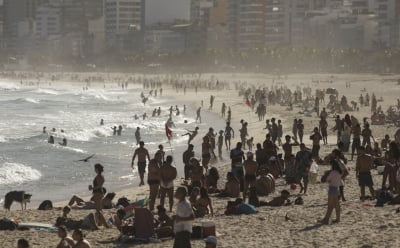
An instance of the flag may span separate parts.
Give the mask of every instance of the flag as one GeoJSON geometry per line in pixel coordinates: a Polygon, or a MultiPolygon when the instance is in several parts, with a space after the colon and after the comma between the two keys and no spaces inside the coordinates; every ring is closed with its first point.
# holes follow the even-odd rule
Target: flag
{"type": "Polygon", "coordinates": [[[168,126],[166,123],[165,128],[166,135],[169,141],[170,140],[172,139],[172,131],[168,126]]]}
{"type": "Polygon", "coordinates": [[[248,98],[247,97],[245,104],[249,107],[251,107],[251,104],[248,98]]]}

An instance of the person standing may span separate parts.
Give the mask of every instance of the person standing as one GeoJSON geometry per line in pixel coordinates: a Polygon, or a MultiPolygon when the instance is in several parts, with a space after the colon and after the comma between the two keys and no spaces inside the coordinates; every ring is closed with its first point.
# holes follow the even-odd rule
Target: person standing
{"type": "Polygon", "coordinates": [[[191,144],[189,144],[188,148],[183,154],[184,173],[185,180],[188,180],[190,176],[191,170],[191,168],[190,159],[194,157],[195,155],[193,150],[194,146],[191,144]]]}
{"type": "Polygon", "coordinates": [[[304,143],[300,143],[300,150],[296,155],[296,180],[300,187],[301,188],[300,193],[303,193],[303,191],[305,195],[307,192],[308,183],[309,179],[309,171],[311,164],[312,160],[312,156],[311,152],[307,149],[304,143]],[[303,185],[301,181],[303,180],[304,186],[303,185]]]}
{"type": "Polygon", "coordinates": [[[173,248],[191,248],[191,241],[190,241],[192,230],[192,223],[195,217],[192,208],[191,204],[186,198],[187,194],[187,190],[183,187],[178,187],[175,193],[175,197],[178,201],[176,208],[176,214],[174,217],[174,228],[175,236],[173,248]]]}
{"type": "Polygon", "coordinates": [[[358,155],[356,163],[356,175],[358,179],[359,184],[361,193],[361,200],[364,201],[365,199],[365,187],[368,187],[370,191],[372,199],[376,198],[375,197],[375,192],[373,186],[373,181],[371,173],[371,171],[373,168],[373,157],[365,152],[365,148],[364,147],[360,147],[358,151],[358,155]]]}
{"type": "Polygon", "coordinates": [[[168,156],[167,155],[166,160],[160,169],[160,175],[161,179],[160,184],[160,205],[164,207],[165,196],[167,195],[169,199],[169,211],[172,212],[173,203],[173,199],[174,181],[175,180],[177,176],[177,172],[176,167],[172,166],[173,158],[172,156],[168,156]]]}
{"type": "Polygon", "coordinates": [[[147,149],[145,148],[144,147],[144,142],[142,141],[140,141],[139,146],[140,147],[136,149],[132,158],[131,167],[134,168],[134,162],[137,155],[138,159],[138,169],[140,178],[140,182],[139,186],[145,185],[144,184],[144,175],[146,171],[146,157],[150,162],[150,157],[147,149]]]}
{"type": "Polygon", "coordinates": [[[337,223],[340,222],[340,206],[339,199],[340,193],[339,189],[342,178],[342,172],[340,167],[337,161],[332,159],[331,164],[332,167],[326,179],[326,181],[329,185],[328,196],[328,206],[327,211],[325,216],[322,220],[318,221],[323,224],[329,224],[329,220],[331,216],[333,209],[335,209],[336,213],[336,219],[333,221],[337,223]]]}
{"type": "Polygon", "coordinates": [[[150,160],[149,162],[148,171],[149,169],[148,176],[148,182],[150,190],[150,194],[149,199],[150,197],[149,207],[150,211],[153,211],[154,209],[155,202],[159,192],[160,180],[161,180],[160,171],[160,166],[162,162],[162,155],[160,152],[156,152],[154,159],[150,160]]]}
{"type": "Polygon", "coordinates": [[[230,150],[231,144],[231,138],[234,138],[234,131],[232,127],[231,128],[230,123],[229,120],[226,124],[225,130],[224,135],[225,133],[225,143],[227,150],[230,150]]]}

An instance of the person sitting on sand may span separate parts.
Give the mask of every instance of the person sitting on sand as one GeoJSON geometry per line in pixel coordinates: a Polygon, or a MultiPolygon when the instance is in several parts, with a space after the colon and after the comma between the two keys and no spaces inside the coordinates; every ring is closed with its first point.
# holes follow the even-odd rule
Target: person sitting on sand
{"type": "Polygon", "coordinates": [[[74,242],[72,238],[68,236],[67,228],[64,226],[59,226],[58,229],[58,237],[61,238],[61,239],[56,248],[71,248],[74,246],[74,242]]]}
{"type": "Polygon", "coordinates": [[[200,190],[200,198],[196,200],[195,204],[192,207],[195,214],[196,218],[200,218],[203,217],[208,214],[211,213],[211,217],[213,217],[214,216],[211,199],[210,198],[207,191],[203,186],[200,190]]]}
{"type": "Polygon", "coordinates": [[[258,175],[259,175],[256,181],[255,186],[257,190],[257,194],[261,196],[265,196],[274,191],[275,189],[275,181],[273,175],[268,173],[268,169],[267,168],[263,168],[258,171],[258,175]]]}
{"type": "Polygon", "coordinates": [[[371,155],[366,154],[366,151],[364,147],[360,147],[359,151],[358,152],[358,157],[356,163],[356,175],[358,179],[361,192],[361,200],[364,201],[365,199],[365,189],[366,185],[369,189],[373,200],[375,197],[375,192],[373,188],[373,182],[371,174],[371,170],[373,169],[373,159],[371,155]]]}
{"type": "Polygon", "coordinates": [[[232,172],[228,172],[227,175],[227,182],[226,182],[224,190],[219,194],[218,193],[217,197],[228,197],[235,198],[239,196],[240,192],[240,185],[239,181],[234,175],[232,172]]]}
{"type": "Polygon", "coordinates": [[[193,187],[191,192],[189,196],[189,201],[192,205],[193,206],[197,200],[197,199],[200,194],[200,188],[198,187],[193,187]]]}
{"type": "Polygon", "coordinates": [[[73,248],[91,248],[91,247],[90,243],[86,240],[84,239],[85,237],[81,229],[75,229],[72,235],[72,237],[74,240],[75,242],[75,246],[74,244],[73,248]]]}
{"type": "Polygon", "coordinates": [[[191,167],[192,169],[190,174],[191,184],[192,187],[202,187],[204,180],[204,173],[203,175],[204,168],[201,166],[199,161],[195,158],[191,158],[190,161],[191,167]]]}
{"type": "Polygon", "coordinates": [[[324,181],[325,181],[330,184],[329,185],[328,196],[328,206],[327,211],[325,217],[321,220],[318,222],[325,224],[329,224],[329,220],[331,216],[333,209],[337,210],[336,211],[336,220],[333,222],[340,222],[340,205],[339,200],[340,192],[339,188],[342,180],[342,171],[339,164],[337,160],[332,160],[331,162],[331,166],[332,166],[331,170],[324,181]]]}
{"type": "Polygon", "coordinates": [[[98,230],[100,225],[102,225],[107,228],[109,227],[104,217],[101,212],[96,212],[96,215],[92,213],[88,214],[84,219],[78,220],[72,220],[74,219],[68,217],[68,215],[71,211],[71,209],[69,206],[65,206],[62,211],[63,211],[63,215],[62,216],[57,218],[55,225],[56,226],[65,226],[70,229],[74,229],[79,228],[90,230],[98,230]]]}
{"type": "MultiPolygon", "coordinates": [[[[85,201],[80,197],[76,195],[74,195],[70,200],[68,204],[68,206],[69,206],[76,209],[94,209],[94,203],[93,199],[90,199],[90,201],[85,201]],[[73,205],[76,204],[75,206],[73,205]]],[[[108,193],[104,198],[102,203],[103,205],[103,209],[110,209],[114,207],[114,205],[112,202],[116,194],[112,192],[113,193],[108,193]]]]}
{"type": "Polygon", "coordinates": [[[162,238],[169,237],[173,235],[173,227],[174,223],[171,217],[166,213],[166,209],[162,206],[161,205],[157,206],[157,214],[158,218],[156,219],[155,220],[155,227],[156,225],[155,231],[157,234],[157,238],[162,238]]]}
{"type": "Polygon", "coordinates": [[[30,248],[29,242],[25,239],[19,239],[17,242],[17,248],[30,248]]]}
{"type": "Polygon", "coordinates": [[[217,168],[215,167],[211,167],[208,171],[205,180],[205,184],[207,187],[207,191],[210,193],[214,192],[217,188],[218,181],[220,177],[219,178],[219,173],[217,168]]]}

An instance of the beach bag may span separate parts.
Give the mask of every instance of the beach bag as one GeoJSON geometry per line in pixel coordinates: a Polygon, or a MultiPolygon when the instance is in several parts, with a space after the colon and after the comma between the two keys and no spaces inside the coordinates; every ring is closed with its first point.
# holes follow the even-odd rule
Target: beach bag
{"type": "Polygon", "coordinates": [[[38,210],[46,210],[51,209],[49,210],[53,209],[53,205],[51,201],[50,200],[46,200],[44,201],[39,205],[38,210]]]}
{"type": "Polygon", "coordinates": [[[18,224],[9,219],[5,218],[4,218],[0,220],[0,230],[9,230],[13,231],[13,230],[17,229],[18,225],[18,224]]]}

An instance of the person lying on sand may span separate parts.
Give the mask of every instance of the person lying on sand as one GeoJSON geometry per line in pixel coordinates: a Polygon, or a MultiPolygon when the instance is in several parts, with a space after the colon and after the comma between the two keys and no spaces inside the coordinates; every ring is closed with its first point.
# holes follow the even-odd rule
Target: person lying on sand
{"type": "MultiPolygon", "coordinates": [[[[85,201],[80,197],[76,195],[74,195],[70,200],[68,204],[68,206],[69,206],[75,209],[95,209],[94,201],[91,198],[90,201],[85,201]]],[[[110,209],[114,207],[114,205],[112,202],[116,194],[112,192],[113,193],[108,193],[103,200],[103,209],[110,209]]]]}
{"type": "Polygon", "coordinates": [[[92,230],[98,230],[101,225],[107,228],[109,227],[104,217],[100,212],[96,212],[96,215],[92,213],[88,214],[84,219],[78,220],[72,220],[74,219],[68,217],[69,212],[70,214],[71,209],[68,205],[63,208],[63,214],[62,216],[57,218],[55,225],[56,227],[61,226],[65,226],[70,229],[83,228],[81,229],[92,230]]]}

